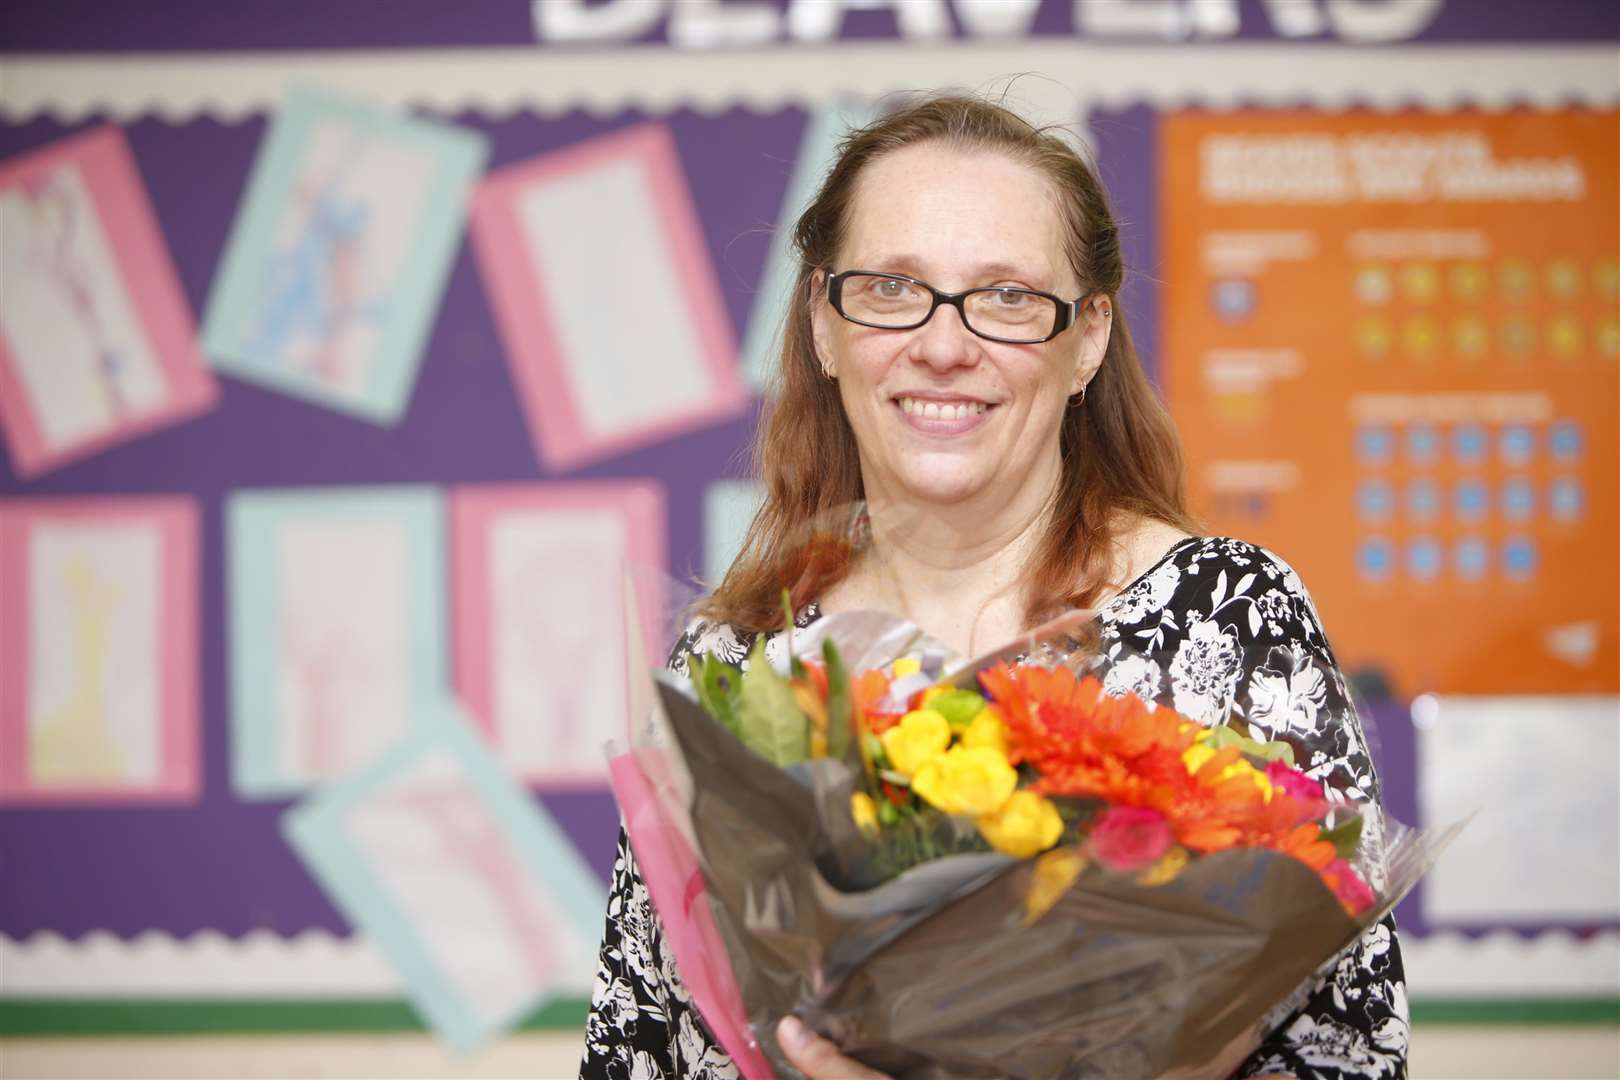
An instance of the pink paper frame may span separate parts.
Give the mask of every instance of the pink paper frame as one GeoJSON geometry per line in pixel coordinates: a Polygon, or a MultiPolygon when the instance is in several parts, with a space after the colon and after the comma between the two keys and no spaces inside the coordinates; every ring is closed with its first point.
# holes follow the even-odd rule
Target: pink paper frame
{"type": "MultiPolygon", "coordinates": [[[[459,487],[450,493],[452,586],[453,677],[456,693],[498,755],[501,749],[495,715],[492,629],[493,611],[488,541],[492,525],[504,514],[554,510],[610,512],[623,516],[629,561],[662,573],[666,565],[666,504],[662,487],[656,482],[633,480],[589,483],[486,485],[459,487]]],[[[606,783],[605,773],[523,777],[531,786],[547,790],[601,789],[606,783]]],[[[658,638],[656,597],[637,596],[646,641],[658,638]]],[[[623,602],[613,612],[623,628],[623,602]]]]}
{"type": "Polygon", "coordinates": [[[469,220],[470,235],[538,457],[552,469],[562,471],[738,415],[749,400],[738,374],[735,336],[672,136],[663,124],[645,123],[492,172],[474,192],[469,220]],[[668,245],[681,269],[673,286],[681,289],[714,382],[712,394],[702,407],[604,437],[589,434],[572,402],[570,374],[547,302],[548,288],[541,271],[524,246],[516,205],[523,190],[620,160],[638,160],[646,170],[668,245]]]}
{"type": "Polygon", "coordinates": [[[4,334],[0,334],[0,414],[16,474],[26,479],[212,408],[220,397],[217,384],[198,347],[193,314],[186,299],[134,159],[120,128],[109,124],[0,164],[0,188],[30,183],[65,163],[77,166],[109,242],[116,268],[166,379],[171,395],[162,406],[54,450],[45,444],[4,334]]]}
{"type": "Polygon", "coordinates": [[[0,506],[0,804],[195,802],[200,795],[198,626],[199,508],[188,495],[117,498],[40,498],[9,500],[0,506]],[[76,524],[156,524],[161,537],[160,623],[156,638],[160,676],[162,768],[157,782],[150,786],[86,784],[34,784],[28,772],[29,659],[32,637],[28,615],[31,590],[28,556],[29,536],[35,526],[44,522],[76,524]]]}

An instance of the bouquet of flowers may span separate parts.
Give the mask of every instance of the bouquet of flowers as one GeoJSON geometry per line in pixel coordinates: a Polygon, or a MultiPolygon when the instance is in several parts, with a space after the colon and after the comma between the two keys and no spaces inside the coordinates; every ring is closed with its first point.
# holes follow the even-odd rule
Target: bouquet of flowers
{"type": "Polygon", "coordinates": [[[898,1077],[1156,1076],[1248,1036],[1257,1042],[1266,1013],[1393,906],[1450,838],[1388,828],[1376,806],[1335,799],[1296,765],[1309,746],[1253,738],[1240,721],[1206,726],[1130,694],[1108,694],[1093,673],[1098,656],[1089,612],[1073,612],[989,656],[953,667],[945,649],[902,618],[865,611],[830,615],[790,637],[785,662],[772,664],[758,645],[744,668],[694,655],[686,680],[660,671],[649,725],[612,767],[631,842],[694,1003],[746,1076],[796,1075],[774,1044],[775,1022],[792,1012],[839,1043],[845,1053],[898,1077]]]}

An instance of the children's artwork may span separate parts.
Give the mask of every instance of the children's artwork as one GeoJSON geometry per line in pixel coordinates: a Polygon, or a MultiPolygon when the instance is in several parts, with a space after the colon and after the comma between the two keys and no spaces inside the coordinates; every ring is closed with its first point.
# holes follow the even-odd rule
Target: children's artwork
{"type": "Polygon", "coordinates": [[[763,500],[763,486],[754,482],[734,480],[718,480],[705,485],[703,497],[703,561],[705,585],[711,589],[717,586],[740,551],[748,529],[763,500]]]}
{"type": "Polygon", "coordinates": [[[1424,695],[1412,705],[1422,822],[1454,821],[1478,811],[1425,881],[1421,891],[1424,917],[1431,926],[1554,925],[1587,928],[1600,924],[1620,926],[1620,790],[1615,783],[1615,766],[1620,757],[1620,699],[1612,695],[1503,696],[1424,695]]]}
{"type": "Polygon", "coordinates": [[[108,126],[70,137],[0,164],[0,418],[16,474],[26,479],[213,406],[218,390],[195,345],[194,321],[122,130],[108,126]]]}
{"type": "Polygon", "coordinates": [[[422,703],[434,700],[445,691],[442,508],[439,493],[425,487],[237,492],[228,501],[227,522],[234,786],[245,797],[277,797],[297,792],[313,782],[349,771],[369,760],[417,724],[422,703]]]}
{"type": "Polygon", "coordinates": [[[471,226],[473,244],[539,457],[553,469],[567,469],[733,416],[747,399],[736,373],[733,331],[672,137],[663,125],[646,123],[495,171],[481,184],[474,198],[471,226]]]}
{"type": "Polygon", "coordinates": [[[356,774],[335,782],[283,817],[283,833],[345,917],[378,945],[405,981],[424,1019],[456,1048],[464,1050],[517,1023],[557,994],[588,994],[605,890],[551,816],[507,776],[449,702],[439,703],[431,724],[356,774]]]}
{"type": "MultiPolygon", "coordinates": [[[[665,564],[665,508],[660,486],[632,481],[593,484],[466,487],[452,492],[456,688],[504,761],[527,782],[552,786],[599,786],[607,783],[606,741],[623,735],[627,719],[624,590],[627,564],[662,571],[665,564]]],[[[654,611],[654,598],[644,598],[640,610],[654,611]]]]}
{"type": "Polygon", "coordinates": [[[878,114],[871,106],[848,103],[826,106],[810,115],[771,239],[760,284],[750,313],[741,352],[741,366],[746,384],[757,393],[764,390],[774,363],[799,266],[792,244],[792,228],[808,206],[835,160],[837,144],[848,132],[876,120],[878,114]]]}
{"type": "Polygon", "coordinates": [[[222,370],[381,424],[394,424],[406,409],[426,338],[461,236],[466,195],[487,157],[487,140],[476,132],[301,88],[289,93],[258,159],[207,309],[204,348],[222,370]]]}
{"type": "Polygon", "coordinates": [[[198,795],[198,511],[191,498],[165,497],[12,500],[0,505],[0,803],[191,801],[198,795]]]}

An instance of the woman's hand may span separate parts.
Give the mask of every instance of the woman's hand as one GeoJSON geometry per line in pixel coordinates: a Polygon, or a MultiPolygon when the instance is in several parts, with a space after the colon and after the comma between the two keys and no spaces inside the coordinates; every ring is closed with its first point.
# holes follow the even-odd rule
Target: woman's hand
{"type": "Polygon", "coordinates": [[[792,1064],[812,1080],[891,1080],[893,1079],[841,1054],[835,1044],[815,1033],[795,1017],[789,1016],[779,1023],[776,1034],[784,1053],[792,1064]]]}

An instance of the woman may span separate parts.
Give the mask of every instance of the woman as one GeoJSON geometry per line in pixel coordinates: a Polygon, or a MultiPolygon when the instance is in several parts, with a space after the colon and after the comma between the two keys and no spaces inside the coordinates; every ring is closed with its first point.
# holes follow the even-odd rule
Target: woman
{"type": "MultiPolygon", "coordinates": [[[[1104,644],[1129,643],[1133,656],[1106,669],[1105,686],[1162,700],[1196,719],[1220,719],[1235,707],[1260,731],[1330,731],[1339,751],[1310,762],[1310,772],[1341,792],[1376,795],[1369,760],[1311,601],[1293,570],[1265,550],[1228,538],[1198,538],[1184,505],[1179,446],[1169,419],[1144,375],[1116,300],[1123,273],[1117,230],[1096,177],[1067,145],[995,105],[946,96],[899,111],[852,135],[794,235],[801,260],[796,304],[787,321],[774,406],[761,428],[757,458],[768,492],[743,551],[676,649],[671,664],[682,670],[690,653],[713,651],[737,663],[761,632],[780,650],[780,588],[790,583],[799,626],[829,611],[874,608],[900,612],[960,652],[973,655],[1068,607],[1097,607],[1104,644]],[[807,562],[801,543],[811,522],[857,499],[868,503],[870,540],[855,559],[807,562]],[[1295,677],[1309,659],[1334,677],[1295,677]],[[1268,662],[1246,671],[1241,658],[1260,653],[1268,662]]],[[[693,1013],[622,835],[581,1075],[730,1077],[734,1068],[693,1013]]],[[[1392,920],[1385,920],[1348,951],[1245,1062],[1211,1048],[1213,1074],[1366,1077],[1404,1076],[1407,1023],[1403,980],[1392,920]]],[[[811,1078],[877,1076],[790,1019],[779,1032],[785,1051],[811,1078]]]]}

